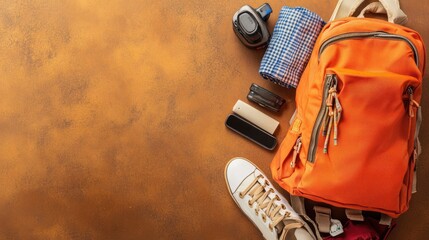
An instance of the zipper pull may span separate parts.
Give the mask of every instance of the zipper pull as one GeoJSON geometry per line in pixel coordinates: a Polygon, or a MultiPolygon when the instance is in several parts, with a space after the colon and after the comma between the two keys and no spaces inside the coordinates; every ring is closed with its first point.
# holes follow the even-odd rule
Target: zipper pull
{"type": "Polygon", "coordinates": [[[293,158],[290,164],[291,168],[295,168],[296,164],[297,157],[300,151],[302,146],[301,138],[300,136],[297,140],[295,145],[294,148],[293,158]]]}
{"type": "Polygon", "coordinates": [[[328,132],[330,129],[328,130],[328,125],[330,121],[330,118],[333,116],[334,110],[333,102],[334,98],[335,90],[332,86],[328,91],[328,96],[327,96],[325,104],[326,104],[326,108],[323,121],[322,136],[324,136],[326,137],[328,132]]]}
{"type": "Polygon", "coordinates": [[[328,124],[329,120],[328,117],[329,113],[329,109],[330,108],[326,107],[323,115],[323,119],[321,123],[323,124],[322,127],[322,136],[325,137],[326,137],[328,124]]]}
{"type": "Polygon", "coordinates": [[[334,139],[334,145],[337,145],[338,143],[338,126],[341,118],[342,108],[342,107],[339,100],[337,95],[335,93],[335,104],[334,121],[334,136],[333,141],[334,139]]]}
{"type": "Polygon", "coordinates": [[[408,113],[409,111],[409,115],[412,119],[415,116],[414,107],[419,107],[419,105],[413,98],[413,88],[410,86],[408,86],[407,89],[407,93],[409,96],[409,106],[408,113]]]}
{"type": "Polygon", "coordinates": [[[333,118],[333,113],[334,115],[333,111],[332,114],[330,111],[329,116],[329,121],[328,126],[327,133],[324,144],[323,153],[325,153],[325,155],[328,151],[328,145],[331,132],[332,128],[333,118]]]}
{"type": "Polygon", "coordinates": [[[333,137],[334,145],[337,145],[338,128],[338,121],[339,113],[337,107],[336,109],[335,107],[333,116],[334,132],[333,137]]]}

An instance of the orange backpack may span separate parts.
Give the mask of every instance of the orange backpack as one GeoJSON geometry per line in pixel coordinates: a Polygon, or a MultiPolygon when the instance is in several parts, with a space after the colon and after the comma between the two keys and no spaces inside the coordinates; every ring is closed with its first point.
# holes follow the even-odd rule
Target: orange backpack
{"type": "Polygon", "coordinates": [[[310,60],[302,76],[296,92],[296,111],[287,134],[271,164],[272,177],[291,194],[338,207],[360,210],[374,211],[397,217],[408,209],[412,189],[415,166],[419,146],[417,136],[420,114],[420,102],[422,91],[422,78],[425,65],[425,51],[422,39],[418,33],[411,29],[382,20],[348,17],[327,24],[322,31],[316,43],[310,60]]]}

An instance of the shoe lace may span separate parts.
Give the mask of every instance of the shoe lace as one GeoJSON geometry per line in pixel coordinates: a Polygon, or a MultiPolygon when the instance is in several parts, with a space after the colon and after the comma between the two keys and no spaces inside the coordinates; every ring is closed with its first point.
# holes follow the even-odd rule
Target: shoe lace
{"type": "Polygon", "coordinates": [[[258,175],[243,191],[238,194],[242,199],[247,194],[252,197],[248,203],[251,207],[256,201],[257,205],[255,211],[257,215],[262,211],[262,218],[265,223],[267,216],[271,221],[269,225],[270,230],[273,231],[274,227],[278,225],[284,219],[290,216],[291,213],[287,211],[281,212],[280,209],[286,209],[286,206],[283,204],[277,204],[276,201],[280,201],[280,197],[277,195],[273,198],[270,197],[270,193],[275,193],[274,189],[270,187],[267,191],[265,187],[270,184],[266,180],[263,186],[259,181],[259,179],[264,177],[262,175],[258,175]]]}

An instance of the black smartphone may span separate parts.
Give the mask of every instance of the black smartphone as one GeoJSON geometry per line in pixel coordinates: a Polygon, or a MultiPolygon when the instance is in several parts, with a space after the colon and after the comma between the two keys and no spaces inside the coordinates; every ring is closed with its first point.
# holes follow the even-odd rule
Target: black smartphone
{"type": "Polygon", "coordinates": [[[277,139],[271,134],[267,132],[241,117],[235,114],[232,114],[227,117],[225,124],[228,128],[242,136],[250,140],[264,148],[269,150],[273,150],[277,144],[277,139]]]}
{"type": "Polygon", "coordinates": [[[273,111],[278,112],[286,101],[281,97],[262,87],[257,85],[257,84],[252,83],[251,87],[250,85],[250,90],[247,96],[248,100],[256,103],[263,107],[273,111]]]}

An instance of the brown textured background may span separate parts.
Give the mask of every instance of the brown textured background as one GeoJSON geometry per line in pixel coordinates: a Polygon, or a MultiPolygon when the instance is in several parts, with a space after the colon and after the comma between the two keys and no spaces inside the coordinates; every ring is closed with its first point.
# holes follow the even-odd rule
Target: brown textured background
{"type": "MultiPolygon", "coordinates": [[[[226,130],[224,121],[237,99],[245,99],[250,83],[255,82],[285,97],[290,102],[281,114],[270,114],[281,121],[281,128],[277,135],[281,141],[288,126],[287,121],[293,110],[294,91],[281,88],[263,80],[258,74],[259,63],[264,51],[247,50],[238,40],[232,31],[231,20],[233,13],[244,4],[259,6],[263,1],[119,1],[45,1],[14,1],[2,0],[0,7],[0,239],[261,239],[261,235],[239,210],[229,196],[225,186],[223,172],[226,162],[232,157],[243,156],[252,160],[268,174],[270,161],[274,153],[266,151],[226,130]]],[[[413,197],[410,210],[401,217],[391,239],[426,239],[429,234],[429,182],[427,178],[429,171],[429,125],[424,122],[421,135],[424,152],[418,164],[419,192],[413,197]]],[[[402,2],[403,9],[410,17],[409,26],[417,30],[429,41],[428,16],[429,5],[427,1],[408,0],[402,2]]],[[[268,22],[271,30],[282,5],[305,6],[328,20],[336,1],[272,1],[274,13],[268,22]]],[[[429,95],[425,93],[423,115],[428,116],[429,95]]]]}

